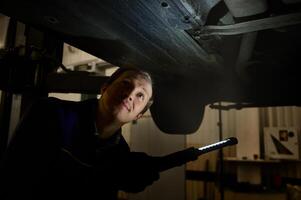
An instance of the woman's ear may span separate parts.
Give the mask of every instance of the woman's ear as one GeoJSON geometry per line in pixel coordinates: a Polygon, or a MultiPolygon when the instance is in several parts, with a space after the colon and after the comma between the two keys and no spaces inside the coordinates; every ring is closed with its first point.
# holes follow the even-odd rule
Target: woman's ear
{"type": "Polygon", "coordinates": [[[108,86],[108,84],[104,83],[106,84],[103,84],[100,91],[102,95],[104,92],[105,92],[108,86]]]}

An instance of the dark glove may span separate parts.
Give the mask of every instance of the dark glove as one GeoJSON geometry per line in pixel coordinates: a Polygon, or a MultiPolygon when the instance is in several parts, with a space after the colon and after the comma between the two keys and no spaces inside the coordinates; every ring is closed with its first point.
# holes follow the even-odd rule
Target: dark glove
{"type": "Polygon", "coordinates": [[[140,152],[130,152],[120,159],[119,166],[117,166],[116,174],[114,175],[115,183],[118,189],[128,192],[134,192],[134,193],[143,191],[146,187],[150,185],[155,181],[159,179],[159,173],[158,169],[156,169],[153,161],[153,157],[147,155],[147,154],[140,152]]]}

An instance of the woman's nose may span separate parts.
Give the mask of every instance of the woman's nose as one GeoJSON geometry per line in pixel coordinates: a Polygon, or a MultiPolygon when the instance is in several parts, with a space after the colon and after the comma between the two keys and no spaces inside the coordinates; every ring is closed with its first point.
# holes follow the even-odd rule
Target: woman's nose
{"type": "Polygon", "coordinates": [[[131,88],[133,89],[129,92],[128,97],[129,102],[130,101],[134,101],[135,95],[135,88],[131,88]]]}
{"type": "Polygon", "coordinates": [[[133,97],[131,96],[133,92],[134,88],[133,84],[129,83],[127,83],[122,86],[124,87],[120,89],[122,89],[122,95],[124,99],[126,98],[131,101],[133,100],[133,97]]]}

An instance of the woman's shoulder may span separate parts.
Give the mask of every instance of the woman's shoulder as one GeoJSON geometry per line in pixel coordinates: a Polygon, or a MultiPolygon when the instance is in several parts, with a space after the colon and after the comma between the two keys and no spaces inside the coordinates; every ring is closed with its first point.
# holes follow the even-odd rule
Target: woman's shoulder
{"type": "Polygon", "coordinates": [[[64,100],[56,97],[42,97],[38,99],[33,102],[33,105],[44,106],[51,106],[68,105],[72,105],[70,106],[80,104],[80,102],[68,100],[64,100]]]}

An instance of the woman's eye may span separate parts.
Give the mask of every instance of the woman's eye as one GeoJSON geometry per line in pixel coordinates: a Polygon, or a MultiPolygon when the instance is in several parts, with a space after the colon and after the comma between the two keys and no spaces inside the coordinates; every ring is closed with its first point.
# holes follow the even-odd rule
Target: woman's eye
{"type": "Polygon", "coordinates": [[[137,96],[141,99],[143,100],[144,98],[144,94],[142,93],[138,93],[137,96]]]}

